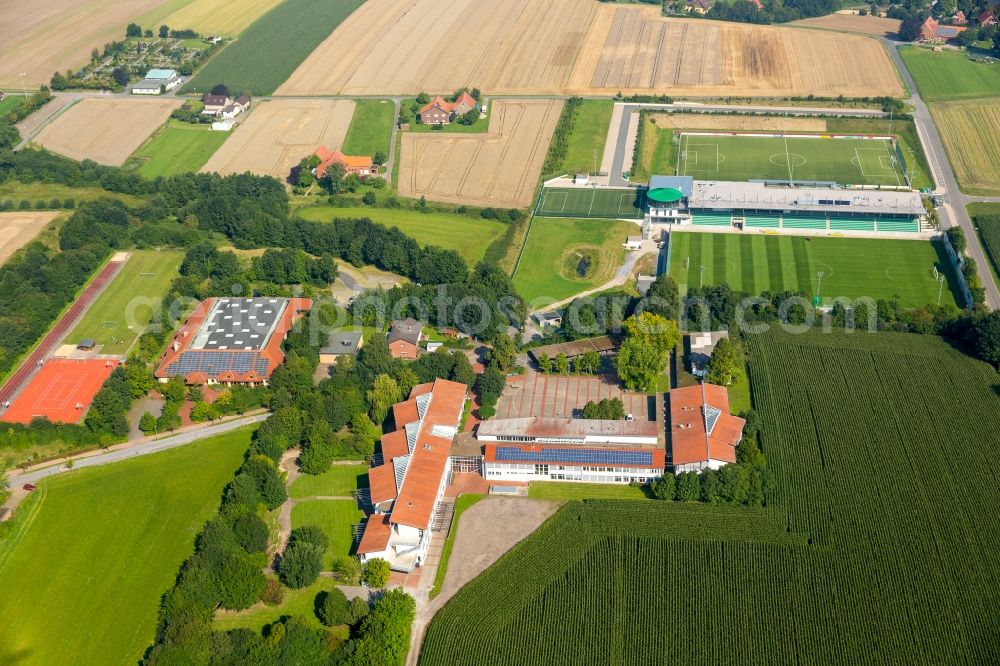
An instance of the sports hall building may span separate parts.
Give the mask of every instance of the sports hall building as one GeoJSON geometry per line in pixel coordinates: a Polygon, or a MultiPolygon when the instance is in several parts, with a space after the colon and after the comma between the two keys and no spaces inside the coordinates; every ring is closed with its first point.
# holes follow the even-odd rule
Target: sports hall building
{"type": "Polygon", "coordinates": [[[312,300],[303,298],[210,298],[200,303],[171,340],[154,374],[163,383],[174,377],[183,377],[188,384],[265,385],[275,370],[285,360],[281,345],[295,322],[311,308],[312,300]]]}
{"type": "Polygon", "coordinates": [[[710,227],[746,230],[845,233],[871,233],[916,234],[922,230],[927,214],[919,192],[887,189],[851,189],[831,187],[793,187],[761,181],[727,181],[695,180],[689,176],[652,176],[646,193],[647,207],[643,223],[643,238],[656,238],[679,227],[710,227]]]}
{"type": "Polygon", "coordinates": [[[392,411],[396,429],[381,438],[381,460],[370,468],[369,479],[371,501],[375,511],[366,521],[357,552],[362,562],[375,558],[385,559],[393,570],[409,572],[423,564],[430,544],[434,522],[443,498],[449,474],[452,442],[459,429],[467,394],[467,385],[438,378],[432,383],[418,385],[413,388],[407,401],[394,405],[392,411]]]}
{"type": "Polygon", "coordinates": [[[663,475],[665,464],[665,451],[660,424],[654,421],[581,419],[541,417],[489,419],[479,425],[476,436],[484,445],[483,476],[490,481],[569,481],[603,483],[643,483],[663,475]]]}

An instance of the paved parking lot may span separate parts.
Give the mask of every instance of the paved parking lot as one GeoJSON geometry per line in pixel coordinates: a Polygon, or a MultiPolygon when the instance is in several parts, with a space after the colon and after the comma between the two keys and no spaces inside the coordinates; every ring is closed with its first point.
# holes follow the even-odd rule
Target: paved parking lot
{"type": "Polygon", "coordinates": [[[497,418],[510,418],[536,416],[549,417],[571,417],[589,401],[597,401],[607,398],[620,398],[624,403],[626,413],[632,413],[636,419],[655,420],[655,399],[647,395],[627,393],[610,376],[590,377],[545,375],[528,369],[524,375],[508,378],[508,383],[497,405],[497,418]]]}

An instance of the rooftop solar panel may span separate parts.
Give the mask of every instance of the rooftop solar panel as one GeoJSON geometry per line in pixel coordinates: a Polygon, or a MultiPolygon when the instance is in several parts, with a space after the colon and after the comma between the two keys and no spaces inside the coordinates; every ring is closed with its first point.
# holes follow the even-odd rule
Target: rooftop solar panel
{"type": "Polygon", "coordinates": [[[495,452],[497,462],[563,463],[574,464],[607,465],[624,465],[641,466],[649,468],[653,468],[653,452],[649,451],[623,450],[625,451],[548,447],[542,447],[536,451],[526,451],[518,447],[497,447],[495,452]]]}
{"type": "Polygon", "coordinates": [[[267,376],[268,366],[268,360],[255,351],[223,351],[195,350],[182,352],[178,358],[165,369],[165,374],[169,376],[185,376],[193,372],[200,372],[210,376],[215,376],[227,371],[231,371],[238,374],[245,374],[252,370],[261,376],[267,376]]]}
{"type": "Polygon", "coordinates": [[[285,300],[253,298],[249,299],[239,299],[223,298],[216,302],[191,345],[191,349],[214,350],[240,348],[247,350],[259,350],[265,348],[270,336],[287,304],[285,300]]]}

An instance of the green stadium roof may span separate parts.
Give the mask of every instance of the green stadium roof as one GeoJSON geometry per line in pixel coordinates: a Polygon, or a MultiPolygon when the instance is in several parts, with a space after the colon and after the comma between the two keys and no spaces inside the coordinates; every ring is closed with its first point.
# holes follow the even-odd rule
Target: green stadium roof
{"type": "Polygon", "coordinates": [[[658,188],[650,189],[647,193],[647,198],[660,203],[670,203],[678,201],[683,198],[683,194],[679,189],[667,187],[665,188],[658,188]]]}

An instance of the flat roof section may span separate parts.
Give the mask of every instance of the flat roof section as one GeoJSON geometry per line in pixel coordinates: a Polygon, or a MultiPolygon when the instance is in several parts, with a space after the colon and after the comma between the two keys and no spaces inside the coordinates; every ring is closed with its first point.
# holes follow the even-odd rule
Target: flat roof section
{"type": "Polygon", "coordinates": [[[927,214],[919,193],[910,191],[874,190],[863,190],[832,188],[812,188],[769,186],[762,182],[702,181],[694,181],[694,189],[688,200],[688,209],[756,209],[795,212],[842,212],[852,214],[885,214],[919,216],[927,214]]]}
{"type": "Polygon", "coordinates": [[[234,350],[259,351],[266,347],[271,336],[287,305],[287,300],[276,298],[249,298],[243,299],[221,298],[214,303],[212,308],[188,349],[193,350],[234,350]]]}

